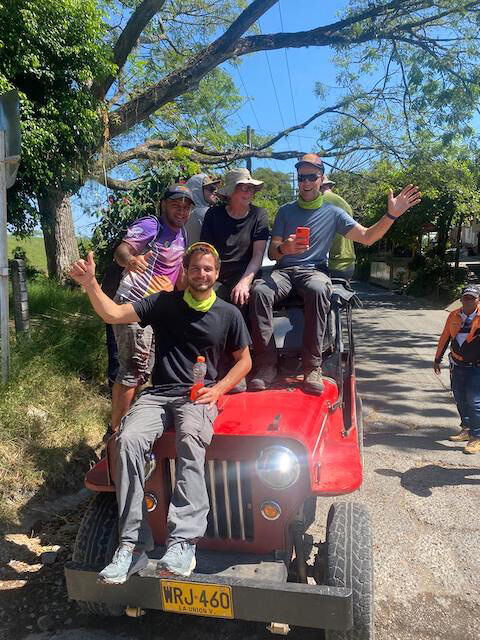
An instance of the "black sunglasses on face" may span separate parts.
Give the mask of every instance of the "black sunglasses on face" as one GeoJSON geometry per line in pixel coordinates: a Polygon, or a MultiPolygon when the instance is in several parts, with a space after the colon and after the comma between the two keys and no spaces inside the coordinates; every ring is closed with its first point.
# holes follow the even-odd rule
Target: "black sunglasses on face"
{"type": "Polygon", "coordinates": [[[203,188],[211,192],[216,192],[217,190],[217,186],[213,185],[208,185],[203,188]]]}
{"type": "Polygon", "coordinates": [[[310,182],[314,182],[318,179],[322,177],[322,174],[298,174],[297,176],[298,182],[302,182],[307,180],[310,182]]]}

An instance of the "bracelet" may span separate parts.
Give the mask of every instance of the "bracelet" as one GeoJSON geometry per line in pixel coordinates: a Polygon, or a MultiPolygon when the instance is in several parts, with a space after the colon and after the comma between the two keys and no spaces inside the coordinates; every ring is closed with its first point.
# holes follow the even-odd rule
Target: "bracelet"
{"type": "Polygon", "coordinates": [[[399,216],[395,216],[391,215],[388,211],[385,215],[386,215],[386,217],[394,221],[398,219],[399,216]]]}

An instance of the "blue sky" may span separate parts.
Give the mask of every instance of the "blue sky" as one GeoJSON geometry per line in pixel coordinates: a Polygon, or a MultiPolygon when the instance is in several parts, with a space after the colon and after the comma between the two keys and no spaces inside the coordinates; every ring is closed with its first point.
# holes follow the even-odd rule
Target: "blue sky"
{"type": "MultiPolygon", "coordinates": [[[[231,73],[239,92],[245,98],[245,104],[230,120],[231,131],[237,131],[249,125],[261,134],[273,134],[306,119],[321,108],[322,103],[314,94],[315,83],[319,81],[333,88],[335,84],[335,71],[331,62],[332,51],[327,48],[289,49],[286,57],[284,50],[256,53],[242,58],[239,73],[228,64],[223,65],[231,73]],[[292,92],[287,69],[287,59],[290,72],[292,92]]],[[[326,3],[315,0],[281,0],[259,20],[262,33],[282,32],[281,21],[282,17],[284,31],[291,32],[310,29],[336,21],[338,12],[348,4],[348,0],[332,0],[326,3]],[[319,17],[315,17],[315,7],[318,7],[319,17]]],[[[101,186],[93,185],[82,190],[81,207],[78,197],[72,200],[75,226],[78,235],[88,235],[95,220],[87,211],[93,211],[106,203],[107,193],[101,186]]],[[[309,151],[316,148],[318,136],[313,123],[308,127],[275,144],[277,150],[287,149],[309,151]]],[[[277,161],[253,160],[253,169],[263,166],[282,171],[292,171],[295,161],[277,161]]]]}

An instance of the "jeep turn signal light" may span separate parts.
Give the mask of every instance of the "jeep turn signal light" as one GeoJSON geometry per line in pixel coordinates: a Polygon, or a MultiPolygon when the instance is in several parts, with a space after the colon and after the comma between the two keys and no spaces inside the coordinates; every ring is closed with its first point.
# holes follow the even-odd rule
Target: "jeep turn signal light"
{"type": "Polygon", "coordinates": [[[260,509],[263,517],[268,520],[272,521],[276,520],[280,517],[281,513],[281,509],[277,502],[271,501],[266,501],[262,503],[260,509]]]}

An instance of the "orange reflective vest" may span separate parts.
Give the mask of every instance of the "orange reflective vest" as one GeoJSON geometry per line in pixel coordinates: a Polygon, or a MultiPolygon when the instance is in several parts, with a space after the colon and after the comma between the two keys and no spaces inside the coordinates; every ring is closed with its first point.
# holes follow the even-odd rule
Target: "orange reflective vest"
{"type": "Polygon", "coordinates": [[[480,362],[480,303],[477,307],[477,314],[474,318],[469,332],[461,347],[456,339],[456,337],[462,325],[461,308],[453,311],[449,315],[439,340],[435,357],[435,362],[440,363],[449,343],[451,343],[451,356],[453,360],[462,363],[480,362]]]}

